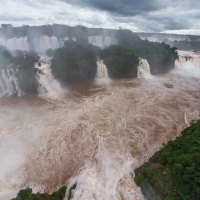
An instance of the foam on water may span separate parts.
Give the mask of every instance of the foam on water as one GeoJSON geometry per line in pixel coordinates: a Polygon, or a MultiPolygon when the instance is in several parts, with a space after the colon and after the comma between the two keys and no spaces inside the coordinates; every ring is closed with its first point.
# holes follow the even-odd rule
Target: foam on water
{"type": "Polygon", "coordinates": [[[138,200],[143,199],[140,189],[134,183],[131,173],[134,173],[134,169],[141,165],[166,143],[180,134],[181,130],[187,126],[189,121],[198,117],[200,110],[200,80],[191,78],[186,78],[172,74],[146,81],[141,79],[127,82],[124,81],[118,82],[110,87],[91,96],[75,98],[70,98],[65,102],[56,101],[52,102],[37,99],[21,103],[16,100],[13,104],[8,101],[0,104],[0,148],[4,149],[0,157],[0,162],[2,166],[9,166],[3,157],[12,156],[12,158],[18,157],[24,158],[13,168],[4,175],[0,174],[0,194],[9,189],[18,189],[26,187],[32,187],[35,192],[40,191],[52,192],[57,188],[64,184],[71,186],[77,182],[77,186],[73,193],[73,200],[106,200],[110,199],[119,200],[138,200]],[[10,138],[16,139],[15,145],[4,145],[4,141],[10,141],[10,138]],[[18,146],[19,150],[14,151],[18,146]]]}

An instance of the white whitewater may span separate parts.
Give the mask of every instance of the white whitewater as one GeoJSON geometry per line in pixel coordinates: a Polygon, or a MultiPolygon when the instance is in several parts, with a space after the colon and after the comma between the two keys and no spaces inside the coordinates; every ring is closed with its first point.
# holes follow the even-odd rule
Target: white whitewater
{"type": "Polygon", "coordinates": [[[178,50],[178,56],[179,56],[175,63],[175,72],[182,75],[187,76],[193,77],[196,78],[200,78],[200,53],[195,52],[185,51],[178,50]]]}
{"type": "Polygon", "coordinates": [[[35,64],[35,68],[37,69],[36,77],[39,85],[38,90],[40,96],[50,98],[58,98],[62,97],[64,93],[62,88],[59,82],[54,77],[51,70],[51,59],[46,57],[41,57],[41,59],[35,64]]]}
{"type": "Polygon", "coordinates": [[[96,83],[100,85],[109,84],[111,83],[111,79],[109,77],[108,71],[106,65],[105,65],[103,60],[97,60],[97,70],[96,79],[96,83]]]}
{"type": "Polygon", "coordinates": [[[150,66],[147,60],[142,58],[140,58],[139,63],[137,70],[138,70],[137,77],[141,79],[141,78],[146,79],[148,79],[152,77],[150,70],[150,66]]]}
{"type": "Polygon", "coordinates": [[[0,96],[8,96],[15,95],[20,96],[24,94],[20,88],[17,77],[16,78],[17,69],[13,69],[12,66],[12,64],[9,65],[9,66],[2,68],[0,68],[0,96]]]}

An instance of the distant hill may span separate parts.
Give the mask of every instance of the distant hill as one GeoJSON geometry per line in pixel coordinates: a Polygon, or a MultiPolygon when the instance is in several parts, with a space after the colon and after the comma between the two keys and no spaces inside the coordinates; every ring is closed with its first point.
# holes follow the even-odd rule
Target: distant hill
{"type": "Polygon", "coordinates": [[[146,40],[148,40],[154,42],[163,42],[170,45],[170,46],[174,46],[178,48],[179,49],[183,50],[200,51],[200,36],[198,35],[182,35],[174,34],[156,33],[138,33],[141,39],[146,40]]]}

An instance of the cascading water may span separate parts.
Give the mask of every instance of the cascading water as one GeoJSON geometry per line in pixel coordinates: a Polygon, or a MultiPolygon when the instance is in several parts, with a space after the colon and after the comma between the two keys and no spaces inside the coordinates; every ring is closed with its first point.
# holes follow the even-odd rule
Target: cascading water
{"type": "Polygon", "coordinates": [[[46,97],[49,98],[60,98],[64,93],[62,88],[59,82],[54,77],[51,70],[51,62],[50,58],[48,58],[42,57],[39,61],[39,62],[35,64],[35,68],[37,69],[36,77],[39,84],[38,91],[40,96],[46,97]]]}
{"type": "Polygon", "coordinates": [[[98,60],[97,63],[97,72],[96,79],[96,83],[100,85],[106,84],[110,84],[111,83],[111,79],[109,78],[108,71],[106,65],[105,65],[103,60],[98,60]]]}
{"type": "Polygon", "coordinates": [[[44,35],[42,36],[33,38],[32,41],[33,39],[33,46],[35,51],[40,52],[44,52],[48,49],[54,49],[58,48],[62,46],[62,44],[60,44],[60,42],[57,37],[53,36],[50,36],[44,35]]]}
{"type": "Polygon", "coordinates": [[[98,47],[103,48],[108,47],[112,45],[116,45],[117,44],[117,40],[108,36],[96,35],[92,36],[88,36],[88,43],[98,47]]]}
{"type": "MultiPolygon", "coordinates": [[[[28,37],[30,36],[20,37],[7,38],[5,37],[0,37],[0,45],[4,46],[11,51],[17,50],[28,51],[31,49],[33,49],[38,52],[44,52],[48,49],[55,49],[64,46],[64,42],[67,40],[71,40],[75,42],[77,41],[77,37],[72,37],[70,39],[67,35],[64,37],[59,38],[55,36],[41,35],[42,36],[28,37]]],[[[117,44],[117,40],[111,37],[107,36],[100,36],[96,35],[98,36],[88,36],[88,43],[101,48],[109,47],[109,46],[117,44]]]]}
{"type": "Polygon", "coordinates": [[[23,93],[19,86],[18,80],[16,76],[17,70],[18,70],[17,68],[15,69],[12,68],[12,64],[11,64],[8,66],[0,69],[0,96],[8,96],[15,95],[19,96],[23,95],[23,93]]]}
{"type": "Polygon", "coordinates": [[[140,58],[139,63],[137,70],[138,70],[137,77],[139,78],[148,79],[152,77],[150,70],[150,67],[148,61],[146,59],[140,58]]]}
{"type": "Polygon", "coordinates": [[[25,37],[21,37],[17,38],[18,37],[10,38],[0,38],[0,45],[5,46],[8,50],[12,51],[19,50],[25,51],[29,51],[31,47],[36,51],[41,52],[43,52],[47,50],[48,49],[54,49],[58,48],[62,46],[64,42],[60,42],[57,37],[53,36],[51,36],[43,35],[43,36],[32,38],[25,37]]]}
{"type": "Polygon", "coordinates": [[[40,41],[44,49],[45,50],[50,49],[54,49],[59,48],[59,43],[57,37],[53,36],[52,37],[46,36],[41,36],[40,39],[40,41]]]}
{"type": "Polygon", "coordinates": [[[180,51],[179,49],[178,53],[178,57],[179,56],[175,63],[175,72],[185,76],[195,77],[196,78],[200,78],[200,53],[191,52],[185,51],[180,51]]]}
{"type": "Polygon", "coordinates": [[[0,38],[0,45],[4,46],[10,50],[12,51],[15,50],[20,50],[27,51],[29,50],[29,46],[27,37],[18,37],[20,38],[13,37],[15,38],[10,38],[8,39],[4,38],[0,38]]]}

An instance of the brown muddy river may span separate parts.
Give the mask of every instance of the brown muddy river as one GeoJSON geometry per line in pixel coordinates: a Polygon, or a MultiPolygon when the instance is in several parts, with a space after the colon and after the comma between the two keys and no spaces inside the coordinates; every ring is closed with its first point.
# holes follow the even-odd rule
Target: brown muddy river
{"type": "Polygon", "coordinates": [[[200,79],[196,78],[186,77],[172,73],[164,76],[152,77],[148,80],[129,80],[113,81],[110,85],[98,87],[88,83],[77,85],[67,89],[64,97],[57,99],[47,99],[36,97],[13,97],[1,98],[0,103],[0,199],[9,199],[8,194],[12,196],[14,192],[26,187],[32,187],[35,192],[40,191],[51,192],[63,184],[72,185],[77,182],[77,187],[74,194],[73,200],[138,200],[143,199],[140,190],[135,184],[131,175],[134,170],[146,161],[165,144],[180,134],[181,130],[187,126],[191,120],[199,117],[200,107],[200,79]]]}

